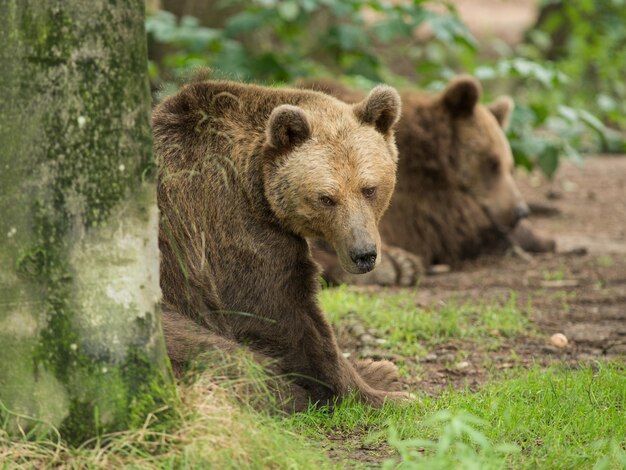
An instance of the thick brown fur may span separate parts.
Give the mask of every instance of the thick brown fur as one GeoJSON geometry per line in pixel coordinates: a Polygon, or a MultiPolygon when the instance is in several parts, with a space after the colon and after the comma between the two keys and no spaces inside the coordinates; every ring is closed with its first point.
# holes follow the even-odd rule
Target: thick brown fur
{"type": "MultiPolygon", "coordinates": [[[[492,251],[502,251],[516,241],[534,251],[554,251],[554,241],[546,240],[518,221],[529,211],[512,178],[513,159],[502,128],[506,126],[513,106],[511,98],[502,97],[486,107],[479,103],[481,92],[480,84],[472,77],[462,76],[452,80],[443,92],[432,94],[411,90],[401,93],[403,110],[397,129],[396,137],[400,156],[396,189],[389,209],[381,222],[380,231],[385,245],[381,265],[371,273],[357,276],[341,272],[328,247],[318,243],[313,249],[331,283],[342,282],[359,284],[408,285],[415,282],[416,276],[431,264],[440,263],[457,266],[461,260],[492,251]]],[[[306,80],[297,86],[326,92],[350,103],[362,99],[362,94],[331,80],[306,80]]]]}
{"type": "Polygon", "coordinates": [[[169,355],[176,371],[200,352],[217,351],[226,355],[244,347],[251,351],[258,362],[269,366],[273,373],[289,377],[294,408],[301,409],[308,401],[325,403],[354,391],[364,402],[379,407],[386,398],[399,398],[404,395],[393,391],[398,373],[390,362],[351,364],[344,358],[317,303],[318,267],[311,257],[305,237],[323,238],[338,252],[345,269],[355,272],[372,269],[381,245],[377,225],[392,195],[397,159],[393,128],[401,110],[399,96],[391,87],[379,86],[355,107],[315,91],[264,88],[230,82],[210,81],[190,84],[155,108],[153,115],[155,150],[159,167],[158,202],[161,214],[159,237],[165,339],[169,355]]]}

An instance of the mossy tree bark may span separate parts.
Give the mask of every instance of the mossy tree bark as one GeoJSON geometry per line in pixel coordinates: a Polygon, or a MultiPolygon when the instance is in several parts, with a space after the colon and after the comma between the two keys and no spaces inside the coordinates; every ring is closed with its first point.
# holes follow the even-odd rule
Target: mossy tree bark
{"type": "Polygon", "coordinates": [[[143,0],[0,0],[0,283],[0,425],[11,430],[50,430],[53,425],[70,442],[78,443],[98,433],[122,429],[142,423],[147,414],[171,399],[173,389],[160,326],[157,233],[158,215],[155,201],[154,166],[151,150],[143,0]]]}

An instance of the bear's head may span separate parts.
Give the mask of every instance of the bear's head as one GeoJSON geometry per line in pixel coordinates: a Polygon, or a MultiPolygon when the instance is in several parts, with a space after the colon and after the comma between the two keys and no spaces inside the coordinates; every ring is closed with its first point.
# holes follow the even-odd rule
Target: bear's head
{"type": "Polygon", "coordinates": [[[301,106],[281,105],[272,110],[266,125],[263,179],[265,196],[272,210],[283,226],[302,237],[322,239],[331,244],[338,254],[342,267],[350,273],[364,273],[372,270],[379,261],[381,244],[378,223],[389,203],[395,185],[397,157],[393,128],[399,117],[401,104],[399,94],[391,87],[379,85],[361,103],[349,105],[327,95],[310,92],[314,99],[302,101],[301,106]]]}
{"type": "Polygon", "coordinates": [[[506,231],[515,226],[520,219],[528,215],[529,210],[513,178],[514,163],[510,147],[504,132],[509,120],[513,107],[513,101],[508,97],[501,97],[485,107],[479,103],[481,92],[480,83],[472,77],[461,76],[451,81],[440,97],[440,103],[450,115],[453,131],[454,141],[450,150],[457,169],[455,177],[458,186],[472,195],[483,207],[496,226],[506,231]]]}

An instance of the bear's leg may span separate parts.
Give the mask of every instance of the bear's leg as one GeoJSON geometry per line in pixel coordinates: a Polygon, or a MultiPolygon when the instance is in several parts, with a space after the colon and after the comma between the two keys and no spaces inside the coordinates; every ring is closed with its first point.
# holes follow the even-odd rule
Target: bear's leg
{"type": "MultiPolygon", "coordinates": [[[[283,331],[282,365],[285,371],[294,374],[294,379],[310,391],[311,401],[325,403],[333,397],[340,398],[355,392],[360,399],[375,407],[380,407],[386,399],[405,399],[407,395],[401,392],[379,390],[366,382],[351,363],[344,357],[338,347],[332,330],[319,309],[315,306],[307,312],[293,313],[291,327],[283,331]],[[298,380],[297,377],[310,378],[298,380]]],[[[389,367],[371,367],[369,375],[378,384],[388,384],[389,367]]]]}
{"type": "MultiPolygon", "coordinates": [[[[201,354],[214,353],[221,355],[225,365],[233,364],[234,374],[244,373],[238,370],[236,366],[244,349],[240,344],[213,333],[185,316],[181,315],[169,306],[163,305],[163,327],[166,347],[174,373],[178,377],[182,376],[186,365],[191,360],[201,354]]],[[[286,412],[303,411],[309,407],[309,395],[308,391],[289,380],[281,376],[276,361],[265,355],[256,352],[246,351],[251,355],[252,359],[265,367],[272,377],[265,382],[265,388],[270,390],[275,397],[278,408],[286,412]]],[[[261,392],[251,383],[239,381],[237,395],[241,397],[249,397],[245,402],[252,403],[254,397],[258,398],[261,392]]],[[[214,361],[218,358],[207,357],[207,360],[214,361]]]]}
{"type": "Polygon", "coordinates": [[[234,342],[214,334],[209,331],[185,316],[180,314],[176,311],[167,305],[163,305],[162,314],[162,318],[163,328],[167,352],[174,371],[177,376],[181,374],[184,369],[184,365],[199,354],[206,352],[218,352],[231,353],[237,349],[238,345],[234,342]]]}

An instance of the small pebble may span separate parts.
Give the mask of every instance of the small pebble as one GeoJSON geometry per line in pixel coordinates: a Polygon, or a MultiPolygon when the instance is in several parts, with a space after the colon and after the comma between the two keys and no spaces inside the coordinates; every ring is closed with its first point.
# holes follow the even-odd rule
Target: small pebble
{"type": "Polygon", "coordinates": [[[447,363],[453,363],[455,359],[455,355],[450,353],[444,353],[439,356],[440,361],[447,363]]]}
{"type": "Polygon", "coordinates": [[[359,337],[365,333],[365,328],[360,324],[356,323],[352,325],[351,324],[350,331],[353,336],[359,337]]]}
{"type": "Polygon", "coordinates": [[[562,186],[563,190],[567,192],[573,192],[577,190],[578,186],[577,184],[572,181],[566,180],[564,182],[563,180],[562,186]]]}
{"type": "Polygon", "coordinates": [[[365,345],[370,345],[375,344],[375,339],[372,335],[366,334],[364,334],[360,336],[360,342],[365,345]]]}
{"type": "Polygon", "coordinates": [[[563,348],[567,346],[568,342],[567,338],[564,334],[560,333],[554,333],[550,338],[550,340],[551,344],[559,348],[563,348]]]}
{"type": "Polygon", "coordinates": [[[433,362],[437,360],[437,355],[434,353],[428,353],[423,359],[424,362],[433,362]]]}
{"type": "Polygon", "coordinates": [[[457,369],[464,369],[470,366],[470,363],[466,361],[459,362],[456,366],[457,369]]]}

